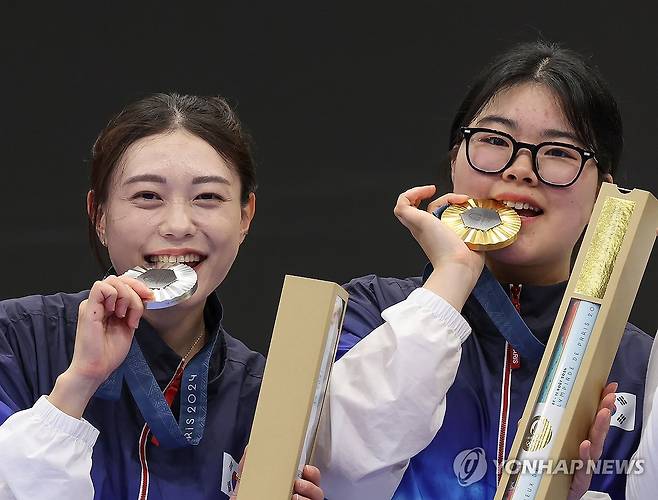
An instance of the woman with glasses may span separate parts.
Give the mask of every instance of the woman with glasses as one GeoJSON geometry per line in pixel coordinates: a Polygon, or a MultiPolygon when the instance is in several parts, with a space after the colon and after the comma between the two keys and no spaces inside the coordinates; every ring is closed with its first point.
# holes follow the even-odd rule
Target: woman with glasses
{"type": "MultiPolygon", "coordinates": [[[[248,139],[236,115],[223,98],[158,93],[131,104],[113,118],[94,143],[91,162],[91,185],[87,200],[92,242],[105,248],[114,269],[87,291],[0,301],[0,499],[213,499],[228,499],[235,491],[239,471],[234,461],[243,455],[249,436],[264,367],[264,358],[233,338],[222,326],[223,311],[216,288],[224,281],[247,234],[255,211],[255,170],[248,139]],[[172,271],[159,268],[185,264],[196,271],[196,290],[189,298],[164,309],[162,303],[177,298],[170,295],[155,308],[147,305],[159,297],[143,283],[124,274],[136,265],[154,270],[149,279],[159,280],[158,291],[172,282],[172,271]]],[[[306,466],[303,477],[295,482],[295,499],[322,500],[318,469],[306,466]]]]}
{"type": "MultiPolygon", "coordinates": [[[[413,187],[400,195],[393,212],[418,241],[429,261],[421,276],[401,279],[366,276],[349,282],[350,300],[329,391],[328,408],[321,427],[316,464],[322,468],[324,489],[329,499],[484,499],[493,498],[569,277],[572,253],[588,221],[602,181],[612,182],[622,152],[622,125],[617,106],[601,77],[579,54],[540,42],[521,45],[496,58],[476,79],[454,117],[448,145],[453,191],[433,201],[426,212],[418,206],[435,195],[435,186],[413,187]],[[523,222],[517,240],[506,248],[485,252],[470,250],[458,236],[432,213],[437,207],[470,199],[493,199],[515,210],[523,222]],[[521,328],[511,319],[521,316],[521,328]]],[[[630,459],[639,444],[645,375],[652,339],[632,325],[627,326],[609,378],[612,383],[603,389],[598,413],[593,418],[588,438],[579,445],[580,459],[630,459]]],[[[602,492],[614,498],[624,498],[625,474],[589,474],[580,469],[573,478],[570,499],[602,492]]]]}

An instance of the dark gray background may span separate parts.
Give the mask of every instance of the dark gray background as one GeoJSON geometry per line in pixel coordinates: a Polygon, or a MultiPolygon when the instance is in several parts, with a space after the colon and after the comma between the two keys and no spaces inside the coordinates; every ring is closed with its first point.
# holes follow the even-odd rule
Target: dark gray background
{"type": "MultiPolygon", "coordinates": [[[[398,192],[413,185],[441,182],[439,191],[448,189],[438,172],[447,147],[448,126],[470,80],[491,56],[516,42],[535,39],[540,35],[591,56],[608,80],[620,104],[625,124],[626,147],[620,184],[658,192],[656,166],[656,29],[649,17],[620,4],[581,3],[407,2],[385,7],[381,2],[336,4],[327,2],[145,2],[39,6],[15,1],[2,3],[0,42],[2,49],[2,85],[0,227],[0,298],[87,288],[100,274],[87,245],[84,201],[88,183],[87,162],[91,143],[112,114],[131,101],[151,92],[172,90],[201,94],[222,94],[232,102],[257,143],[259,183],[257,214],[251,233],[221,291],[228,329],[254,349],[266,352],[284,273],[341,281],[369,273],[398,276],[419,274],[424,263],[423,253],[391,213],[398,192]]],[[[655,250],[630,319],[650,333],[656,332],[657,259],[655,250]]]]}

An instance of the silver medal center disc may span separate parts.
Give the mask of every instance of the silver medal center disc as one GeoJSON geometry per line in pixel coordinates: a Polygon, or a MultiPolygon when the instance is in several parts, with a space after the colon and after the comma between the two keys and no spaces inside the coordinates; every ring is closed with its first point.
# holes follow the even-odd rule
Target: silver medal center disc
{"type": "Polygon", "coordinates": [[[461,213],[461,218],[464,225],[469,228],[483,231],[487,231],[501,224],[502,222],[499,214],[495,210],[479,207],[473,207],[461,213]]]}
{"type": "Polygon", "coordinates": [[[160,265],[156,268],[146,268],[139,266],[133,268],[126,272],[125,276],[131,277],[139,280],[145,283],[154,293],[154,300],[145,303],[146,309],[160,309],[173,306],[187,299],[193,295],[197,288],[197,274],[190,266],[183,264],[177,264],[166,267],[160,265]]]}

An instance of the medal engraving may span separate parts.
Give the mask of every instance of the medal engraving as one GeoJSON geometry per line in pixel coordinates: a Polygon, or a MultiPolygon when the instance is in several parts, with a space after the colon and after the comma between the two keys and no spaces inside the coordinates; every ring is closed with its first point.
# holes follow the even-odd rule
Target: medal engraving
{"type": "Polygon", "coordinates": [[[176,281],[176,275],[172,269],[149,269],[137,278],[137,279],[144,282],[150,289],[161,289],[166,287],[176,281]]]}
{"type": "Polygon", "coordinates": [[[550,422],[547,418],[538,415],[534,417],[531,422],[529,432],[527,436],[525,436],[522,446],[525,451],[534,452],[543,449],[550,441],[553,435],[552,427],[550,422]]]}
{"type": "Polygon", "coordinates": [[[489,230],[501,224],[502,220],[496,211],[479,207],[475,207],[460,214],[463,223],[466,227],[483,231],[489,230]]]}

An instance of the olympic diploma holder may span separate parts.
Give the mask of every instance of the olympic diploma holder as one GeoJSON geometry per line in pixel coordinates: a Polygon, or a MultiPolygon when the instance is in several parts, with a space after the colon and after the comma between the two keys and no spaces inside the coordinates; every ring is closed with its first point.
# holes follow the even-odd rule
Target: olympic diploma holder
{"type": "Polygon", "coordinates": [[[313,445],[331,368],[335,355],[348,297],[347,292],[335,283],[286,275],[284,282],[265,369],[238,494],[238,500],[287,500],[291,497],[295,479],[301,477],[302,469],[309,460],[313,445]]]}
{"type": "Polygon", "coordinates": [[[511,499],[550,499],[567,498],[572,478],[570,463],[567,470],[559,464],[558,459],[577,460],[579,444],[586,439],[598,407],[601,392],[606,382],[655,240],[655,229],[658,225],[658,201],[651,193],[639,190],[620,191],[615,185],[604,183],[598,197],[580,250],[514,440],[503,475],[494,500],[511,499]],[[552,469],[542,468],[524,472],[519,466],[535,464],[541,460],[552,469]]]}

